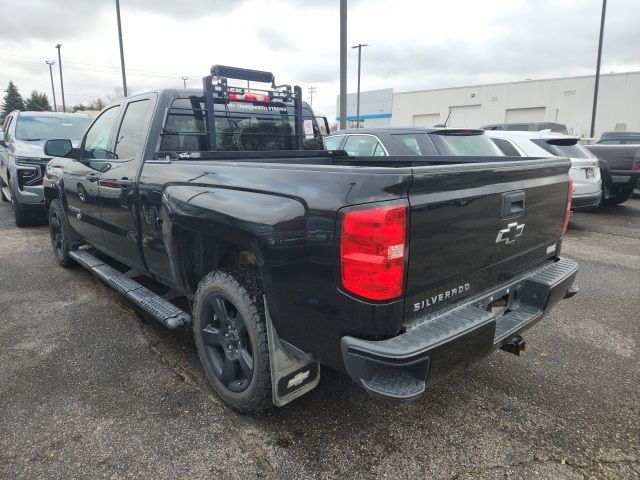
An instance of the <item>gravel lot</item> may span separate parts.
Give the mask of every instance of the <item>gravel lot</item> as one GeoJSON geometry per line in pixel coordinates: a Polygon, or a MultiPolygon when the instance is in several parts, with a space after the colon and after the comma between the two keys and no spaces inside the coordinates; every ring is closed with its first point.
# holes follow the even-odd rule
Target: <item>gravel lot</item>
{"type": "Polygon", "coordinates": [[[55,265],[46,227],[15,229],[7,203],[0,206],[0,478],[380,478],[639,478],[640,470],[640,361],[635,349],[640,341],[640,200],[632,200],[623,205],[574,215],[563,254],[580,262],[579,295],[562,303],[527,334],[527,354],[522,358],[500,352],[433,387],[419,402],[391,407],[371,399],[347,377],[324,368],[319,388],[290,405],[255,416],[241,416],[226,408],[207,388],[190,334],[172,334],[144,318],[125,301],[80,268],[65,270],[55,265]]]}

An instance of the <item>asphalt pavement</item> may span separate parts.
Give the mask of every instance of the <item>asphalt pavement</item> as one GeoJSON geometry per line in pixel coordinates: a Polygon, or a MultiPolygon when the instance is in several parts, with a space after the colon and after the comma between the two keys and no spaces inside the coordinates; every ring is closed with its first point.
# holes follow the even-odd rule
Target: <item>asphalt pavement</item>
{"type": "Polygon", "coordinates": [[[640,361],[636,351],[640,337],[640,199],[621,205],[573,215],[562,254],[579,261],[579,295],[562,303],[527,333],[527,354],[519,358],[499,350],[476,365],[433,386],[419,401],[394,407],[376,401],[344,375],[324,368],[319,387],[290,405],[253,416],[239,415],[227,408],[208,390],[190,333],[172,333],[158,326],[81,268],[62,269],[54,262],[46,226],[15,229],[7,203],[0,204],[0,479],[69,478],[263,478],[267,479],[332,478],[457,478],[461,479],[640,478],[640,361]]]}

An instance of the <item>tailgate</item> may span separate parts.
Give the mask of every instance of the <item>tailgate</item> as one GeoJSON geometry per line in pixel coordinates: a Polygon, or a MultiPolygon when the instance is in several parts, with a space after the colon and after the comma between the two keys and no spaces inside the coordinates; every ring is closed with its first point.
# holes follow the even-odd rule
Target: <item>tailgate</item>
{"type": "Polygon", "coordinates": [[[548,261],[556,255],[566,207],[569,163],[568,159],[552,159],[508,161],[433,167],[418,167],[414,169],[414,179],[409,191],[409,201],[411,210],[409,255],[405,309],[405,321],[410,321],[512,278],[548,261]]]}

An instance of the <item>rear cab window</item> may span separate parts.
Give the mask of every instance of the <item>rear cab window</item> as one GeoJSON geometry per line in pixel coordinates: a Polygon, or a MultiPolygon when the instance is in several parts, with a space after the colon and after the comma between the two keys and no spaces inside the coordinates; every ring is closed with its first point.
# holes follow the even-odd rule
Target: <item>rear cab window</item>
{"type": "MultiPolygon", "coordinates": [[[[227,104],[216,102],[215,111],[216,151],[252,151],[291,150],[295,149],[295,117],[292,107],[274,103],[267,105],[229,101],[227,104]]],[[[201,97],[175,98],[167,114],[159,147],[159,151],[208,151],[206,124],[206,114],[201,97]]],[[[320,130],[312,112],[303,106],[303,122],[304,150],[323,150],[324,146],[320,130]]]]}

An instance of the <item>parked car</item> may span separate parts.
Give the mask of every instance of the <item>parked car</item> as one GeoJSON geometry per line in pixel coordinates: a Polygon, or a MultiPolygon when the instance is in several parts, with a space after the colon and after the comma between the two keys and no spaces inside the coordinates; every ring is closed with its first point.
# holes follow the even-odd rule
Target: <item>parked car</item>
{"type": "Polygon", "coordinates": [[[16,225],[25,226],[29,224],[35,215],[44,213],[42,183],[45,167],[50,159],[44,155],[43,146],[46,140],[61,137],[67,138],[76,143],[81,139],[92,118],[86,115],[51,112],[27,112],[14,111],[6,117],[3,129],[0,133],[0,194],[3,201],[11,201],[16,225]]]}
{"type": "Polygon", "coordinates": [[[203,82],[204,91],[164,90],[128,97],[106,108],[90,127],[77,150],[65,139],[50,140],[44,149],[55,157],[47,167],[44,185],[54,256],[63,267],[78,262],[169,328],[192,324],[196,346],[207,377],[220,398],[239,411],[252,411],[288,402],[318,385],[321,363],[347,373],[373,396],[400,401],[418,398],[430,383],[481,358],[498,348],[521,354],[525,344],[520,335],[556,303],[575,294],[576,263],[559,255],[568,220],[571,191],[568,160],[562,158],[518,159],[503,157],[398,156],[354,158],[341,151],[304,150],[305,136],[313,134],[311,109],[303,104],[300,87],[277,87],[271,73],[216,66],[203,82]],[[81,202],[66,179],[83,175],[96,183],[98,204],[81,202]],[[228,78],[274,85],[257,93],[229,86],[228,78]],[[135,280],[140,275],[162,284],[165,298],[135,280]],[[120,188],[120,201],[103,196],[103,183],[120,188]],[[119,260],[119,269],[109,266],[110,258],[119,260]],[[127,276],[122,263],[132,269],[127,276]]]}
{"type": "Polygon", "coordinates": [[[519,131],[541,131],[548,130],[552,132],[568,135],[568,130],[566,125],[553,122],[531,122],[529,123],[503,123],[486,125],[480,128],[484,130],[496,130],[519,131]]]}
{"type": "Polygon", "coordinates": [[[587,210],[597,207],[600,203],[602,196],[602,179],[598,159],[588,150],[578,143],[579,138],[553,133],[548,131],[538,132],[529,132],[487,131],[486,133],[506,155],[515,156],[526,156],[530,157],[551,155],[571,158],[571,167],[569,174],[573,182],[572,210],[587,210]]]}
{"type": "Polygon", "coordinates": [[[640,179],[640,145],[614,144],[598,144],[585,146],[592,154],[598,157],[602,171],[603,204],[617,205],[625,202],[632,197],[640,179]]]}
{"type": "Polygon", "coordinates": [[[328,150],[344,150],[351,156],[358,157],[367,156],[412,155],[469,156],[503,156],[502,152],[484,134],[483,130],[439,128],[401,128],[387,127],[383,128],[346,129],[325,137],[325,145],[328,150]]]}
{"type": "Polygon", "coordinates": [[[594,144],[603,145],[610,145],[631,144],[640,146],[640,132],[620,132],[613,131],[609,132],[604,132],[599,140],[594,144]]]}

